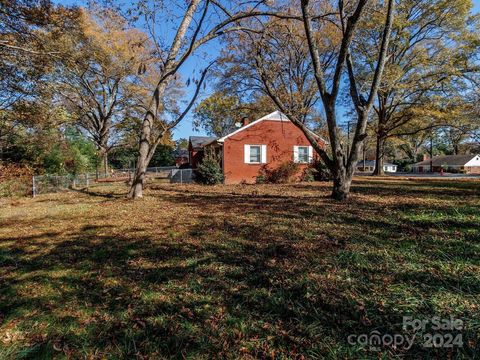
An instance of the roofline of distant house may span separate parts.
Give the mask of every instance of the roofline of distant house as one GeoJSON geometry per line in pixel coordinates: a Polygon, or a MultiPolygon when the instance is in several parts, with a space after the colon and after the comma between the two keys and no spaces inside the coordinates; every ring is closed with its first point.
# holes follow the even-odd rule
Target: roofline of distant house
{"type": "MultiPolygon", "coordinates": [[[[416,163],[412,164],[413,167],[428,166],[429,166],[431,162],[435,162],[438,158],[442,158],[447,156],[452,158],[456,157],[465,156],[472,156],[462,165],[460,164],[450,165],[447,163],[445,164],[451,167],[462,167],[476,157],[480,155],[480,154],[475,154],[477,155],[439,155],[435,156],[431,159],[424,160],[416,163]]],[[[433,165],[436,166],[443,166],[441,165],[433,165]]]]}
{"type": "MultiPolygon", "coordinates": [[[[458,167],[459,168],[464,167],[464,165],[455,165],[443,164],[449,167],[450,168],[454,168],[458,167]]],[[[414,164],[410,166],[415,167],[426,167],[430,166],[430,164],[426,164],[420,165],[414,164]]],[[[433,164],[434,167],[444,166],[443,165],[439,165],[433,164]]]]}
{"type": "MultiPolygon", "coordinates": [[[[260,122],[265,121],[290,121],[290,119],[284,114],[279,111],[275,111],[242,127],[223,137],[219,139],[214,140],[206,145],[211,144],[215,142],[223,143],[225,139],[226,139],[260,122]],[[280,117],[276,117],[277,114],[280,117]]],[[[328,142],[320,136],[307,128],[310,133],[321,140],[326,144],[328,144],[328,142]]]]}

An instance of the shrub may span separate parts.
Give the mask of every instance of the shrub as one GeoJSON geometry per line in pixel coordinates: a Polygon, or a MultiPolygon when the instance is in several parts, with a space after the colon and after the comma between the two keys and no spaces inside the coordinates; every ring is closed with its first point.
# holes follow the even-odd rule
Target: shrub
{"type": "Polygon", "coordinates": [[[206,149],[204,157],[201,163],[198,165],[196,173],[196,180],[200,183],[207,185],[214,185],[219,184],[223,182],[223,174],[221,169],[219,156],[215,153],[213,149],[206,149]]]}
{"type": "Polygon", "coordinates": [[[0,197],[19,196],[25,196],[31,194],[32,182],[33,171],[28,167],[20,165],[12,164],[0,164],[0,197]]]}
{"type": "Polygon", "coordinates": [[[301,180],[303,182],[311,182],[315,181],[315,177],[317,173],[317,170],[312,167],[309,167],[305,169],[302,175],[301,180]]]}
{"type": "Polygon", "coordinates": [[[256,177],[256,184],[264,184],[268,181],[266,181],[266,177],[264,175],[260,175],[256,177]]]}
{"type": "Polygon", "coordinates": [[[397,165],[397,169],[400,171],[409,172],[413,171],[413,167],[411,166],[415,163],[410,159],[402,159],[398,160],[393,160],[393,164],[397,165]]]}
{"type": "Polygon", "coordinates": [[[287,183],[292,181],[294,176],[298,174],[299,170],[299,165],[292,161],[288,161],[281,164],[277,168],[270,169],[265,166],[261,169],[260,174],[257,178],[257,182],[262,181],[265,183],[287,183]]]}
{"type": "Polygon", "coordinates": [[[332,177],[330,170],[322,161],[316,160],[315,162],[310,165],[307,169],[306,168],[302,177],[302,181],[329,181],[333,178],[332,177]]]}

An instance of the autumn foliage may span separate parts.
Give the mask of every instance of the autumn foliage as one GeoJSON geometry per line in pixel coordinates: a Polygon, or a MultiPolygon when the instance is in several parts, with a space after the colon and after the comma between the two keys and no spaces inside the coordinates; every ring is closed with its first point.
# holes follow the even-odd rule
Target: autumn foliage
{"type": "Polygon", "coordinates": [[[14,164],[0,164],[0,197],[7,196],[22,195],[26,195],[31,194],[31,188],[33,172],[32,169],[27,166],[25,166],[14,164]]]}

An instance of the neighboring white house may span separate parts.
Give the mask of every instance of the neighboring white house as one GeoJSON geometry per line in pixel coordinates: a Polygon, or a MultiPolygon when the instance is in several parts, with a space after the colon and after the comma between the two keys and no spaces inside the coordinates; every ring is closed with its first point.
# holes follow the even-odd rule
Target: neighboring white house
{"type": "Polygon", "coordinates": [[[436,156],[431,159],[427,159],[412,165],[412,171],[416,173],[439,172],[443,171],[448,172],[453,172],[469,174],[480,174],[480,155],[444,155],[440,156],[436,156]]]}
{"type": "MultiPolygon", "coordinates": [[[[358,162],[356,167],[356,171],[361,172],[373,172],[375,168],[376,164],[376,160],[369,160],[363,161],[363,160],[358,162]]],[[[383,168],[384,172],[393,173],[397,172],[397,165],[389,163],[384,163],[383,168]]]]}

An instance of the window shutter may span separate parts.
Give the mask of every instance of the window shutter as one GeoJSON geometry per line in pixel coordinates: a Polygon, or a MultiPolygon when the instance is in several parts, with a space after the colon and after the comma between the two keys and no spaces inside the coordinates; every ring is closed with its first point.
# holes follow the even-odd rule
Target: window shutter
{"type": "Polygon", "coordinates": [[[309,162],[313,162],[313,148],[314,147],[310,146],[308,148],[308,160],[309,162]]]}
{"type": "Polygon", "coordinates": [[[246,163],[250,163],[250,145],[244,145],[244,162],[246,163]]]}
{"type": "Polygon", "coordinates": [[[267,146],[265,145],[261,145],[261,162],[265,164],[266,162],[267,164],[267,146]]]}
{"type": "Polygon", "coordinates": [[[296,163],[300,162],[299,161],[299,157],[298,146],[294,146],[293,149],[293,161],[296,163]]]}

